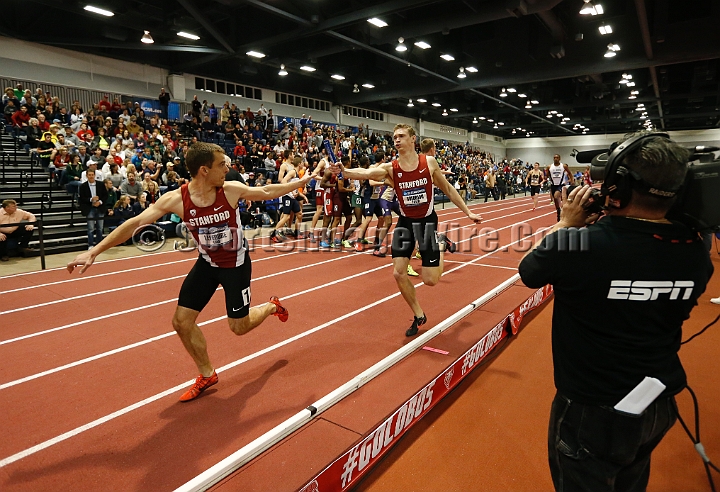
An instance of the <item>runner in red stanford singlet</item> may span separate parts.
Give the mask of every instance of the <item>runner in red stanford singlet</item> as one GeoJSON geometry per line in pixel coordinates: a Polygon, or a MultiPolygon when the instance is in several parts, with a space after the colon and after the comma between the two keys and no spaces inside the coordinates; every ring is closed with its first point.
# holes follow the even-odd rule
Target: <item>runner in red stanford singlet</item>
{"type": "Polygon", "coordinates": [[[400,208],[402,215],[411,218],[420,218],[429,216],[433,211],[434,191],[433,182],[428,169],[426,156],[420,153],[418,166],[414,171],[408,172],[401,169],[397,160],[392,161],[394,189],[398,199],[400,208]]]}
{"type": "Polygon", "coordinates": [[[200,254],[211,266],[223,268],[230,268],[242,265],[245,259],[245,250],[239,207],[234,208],[228,203],[223,187],[218,187],[215,203],[207,207],[198,207],[192,202],[188,189],[188,184],[184,184],[181,188],[185,221],[186,226],[197,243],[200,254]]]}

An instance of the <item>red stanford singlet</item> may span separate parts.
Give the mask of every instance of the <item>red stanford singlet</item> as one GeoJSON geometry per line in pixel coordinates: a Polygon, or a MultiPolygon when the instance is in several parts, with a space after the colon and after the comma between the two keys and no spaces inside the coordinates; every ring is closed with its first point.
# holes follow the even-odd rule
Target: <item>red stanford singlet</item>
{"type": "Polygon", "coordinates": [[[218,187],[214,204],[207,207],[198,207],[192,202],[188,188],[188,184],[184,184],[181,189],[183,204],[184,222],[197,244],[200,254],[212,267],[227,268],[233,268],[243,264],[246,252],[243,235],[239,208],[233,208],[229,203],[222,187],[218,187]]]}
{"type": "Polygon", "coordinates": [[[416,169],[410,172],[402,170],[397,159],[392,162],[394,189],[397,196],[402,215],[411,218],[421,218],[429,216],[433,212],[434,190],[433,183],[425,154],[419,154],[419,162],[416,169]]]}

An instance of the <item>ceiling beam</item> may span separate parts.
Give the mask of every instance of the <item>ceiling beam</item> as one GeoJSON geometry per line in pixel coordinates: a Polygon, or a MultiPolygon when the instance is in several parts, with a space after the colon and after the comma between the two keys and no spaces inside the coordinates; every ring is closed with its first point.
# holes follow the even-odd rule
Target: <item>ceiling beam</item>
{"type": "Polygon", "coordinates": [[[229,44],[214,26],[208,20],[191,2],[191,0],[177,0],[179,4],[185,8],[202,26],[210,34],[223,46],[228,53],[233,54],[236,53],[229,44]]]}
{"type": "MultiPolygon", "coordinates": [[[[649,29],[647,13],[644,0],[635,0],[635,4],[644,46],[645,53],[648,60],[652,61],[654,57],[649,29]]],[[[661,124],[661,129],[665,130],[665,122],[663,116],[662,102],[660,99],[660,93],[655,65],[650,65],[649,68],[654,91],[657,101],[661,124]]]]}
{"type": "Polygon", "coordinates": [[[202,46],[174,45],[165,45],[154,43],[150,44],[103,41],[89,41],[88,39],[78,40],[64,40],[55,38],[42,40],[33,38],[32,39],[24,38],[28,41],[41,44],[62,47],[82,47],[86,48],[90,45],[94,48],[102,48],[120,50],[159,51],[183,52],[196,53],[222,54],[227,53],[223,50],[202,46]]]}

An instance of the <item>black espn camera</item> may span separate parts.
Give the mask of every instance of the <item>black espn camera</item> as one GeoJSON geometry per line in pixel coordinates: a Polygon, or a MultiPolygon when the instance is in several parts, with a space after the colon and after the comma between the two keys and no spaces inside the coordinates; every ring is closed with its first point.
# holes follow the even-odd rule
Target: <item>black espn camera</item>
{"type": "Polygon", "coordinates": [[[691,153],[688,163],[688,170],[684,183],[676,190],[659,190],[646,183],[636,174],[623,165],[623,157],[633,150],[641,146],[645,140],[655,137],[670,138],[667,133],[649,133],[633,137],[613,148],[607,149],[578,152],[576,158],[579,163],[591,164],[590,175],[593,182],[603,182],[601,189],[593,188],[589,203],[585,208],[588,213],[600,213],[605,209],[608,196],[628,199],[632,187],[658,196],[677,197],[676,202],[667,215],[668,219],[682,222],[695,231],[702,233],[711,233],[720,231],[720,147],[697,146],[688,149],[691,153]]]}

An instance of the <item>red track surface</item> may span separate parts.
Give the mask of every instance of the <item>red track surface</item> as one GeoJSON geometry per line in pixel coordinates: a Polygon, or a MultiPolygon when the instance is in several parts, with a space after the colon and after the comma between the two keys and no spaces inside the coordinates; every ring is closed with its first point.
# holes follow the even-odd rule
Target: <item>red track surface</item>
{"type": "MultiPolygon", "coordinates": [[[[246,336],[236,337],[228,330],[222,293],[217,293],[198,320],[206,337],[211,358],[220,375],[220,383],[193,402],[182,404],[177,399],[197,370],[172,330],[170,321],[181,282],[193,264],[194,254],[177,252],[95,264],[82,278],[60,270],[0,279],[0,426],[0,490],[172,490],[339,386],[404,344],[412,314],[398,293],[391,272],[391,261],[353,252],[271,252],[259,247],[253,253],[253,304],[263,303],[270,295],[278,295],[292,314],[285,325],[272,318],[246,336]],[[357,309],[358,314],[338,319],[357,309]]],[[[544,195],[541,208],[532,213],[529,198],[471,206],[485,217],[483,225],[475,227],[456,209],[437,212],[465,252],[446,256],[445,275],[438,286],[418,288],[418,296],[432,326],[513,275],[521,254],[514,250],[486,253],[470,235],[472,228],[495,227],[501,247],[519,239],[511,234],[511,223],[527,222],[535,231],[554,222],[554,210],[544,195]]]]}

